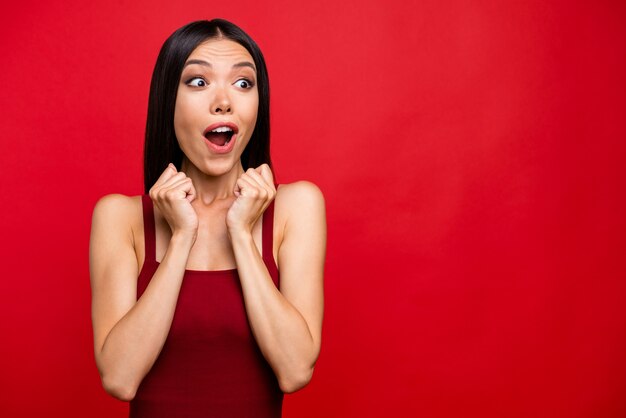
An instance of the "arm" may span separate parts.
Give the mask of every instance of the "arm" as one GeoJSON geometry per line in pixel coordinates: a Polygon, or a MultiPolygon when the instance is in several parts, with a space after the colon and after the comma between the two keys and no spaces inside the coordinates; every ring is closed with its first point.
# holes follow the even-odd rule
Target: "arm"
{"type": "Polygon", "coordinates": [[[170,328],[187,260],[193,241],[188,235],[174,235],[163,259],[141,298],[137,301],[137,260],[133,245],[132,231],[129,223],[133,208],[131,200],[124,195],[115,194],[102,197],[94,208],[90,241],[90,272],[92,295],[92,318],[94,334],[94,349],[96,362],[104,388],[111,395],[121,400],[127,401],[132,400],[141,381],[150,369],[161,351],[170,328]]]}
{"type": "Polygon", "coordinates": [[[280,186],[280,200],[288,212],[283,241],[279,250],[277,263],[280,271],[280,292],[275,286],[252,239],[250,231],[230,231],[248,317],[253,333],[262,352],[276,374],[281,388],[286,393],[296,392],[310,381],[320,351],[323,314],[323,274],[326,245],[326,224],[324,198],[319,188],[312,183],[302,181],[293,184],[280,186]]]}

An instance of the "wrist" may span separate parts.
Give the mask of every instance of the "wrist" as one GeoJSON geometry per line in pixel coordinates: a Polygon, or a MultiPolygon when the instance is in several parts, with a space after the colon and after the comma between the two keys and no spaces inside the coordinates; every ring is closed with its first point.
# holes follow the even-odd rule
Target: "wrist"
{"type": "Polygon", "coordinates": [[[191,248],[195,242],[198,233],[187,232],[181,231],[175,231],[172,235],[171,244],[179,246],[178,245],[191,248]]]}
{"type": "Polygon", "coordinates": [[[252,238],[252,232],[250,228],[246,228],[245,226],[229,226],[228,229],[229,236],[233,239],[239,238],[241,239],[252,238]]]}

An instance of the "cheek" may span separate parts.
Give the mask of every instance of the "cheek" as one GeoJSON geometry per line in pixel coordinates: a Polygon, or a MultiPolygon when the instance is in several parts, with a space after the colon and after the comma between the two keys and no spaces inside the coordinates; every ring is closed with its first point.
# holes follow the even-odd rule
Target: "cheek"
{"type": "Polygon", "coordinates": [[[198,108],[192,104],[189,100],[179,96],[176,100],[174,115],[174,127],[177,137],[180,138],[186,134],[193,132],[194,120],[194,109],[198,108]]]}
{"type": "Polygon", "coordinates": [[[250,102],[246,112],[249,120],[253,125],[256,123],[257,116],[258,114],[258,110],[259,104],[258,95],[256,95],[256,97],[252,100],[250,102]]]}
{"type": "Polygon", "coordinates": [[[174,125],[175,131],[178,137],[179,129],[179,127],[184,120],[184,117],[185,113],[183,100],[181,99],[180,92],[177,96],[175,103],[174,116],[174,125]]]}

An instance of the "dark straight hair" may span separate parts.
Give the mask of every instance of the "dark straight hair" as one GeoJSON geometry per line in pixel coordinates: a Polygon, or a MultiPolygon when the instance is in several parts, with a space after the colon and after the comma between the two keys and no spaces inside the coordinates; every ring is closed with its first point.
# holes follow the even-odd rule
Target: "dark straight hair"
{"type": "Polygon", "coordinates": [[[206,20],[194,21],[180,28],[167,38],[160,51],[153,72],[150,86],[144,149],[144,193],[148,193],[150,189],[171,161],[180,171],[183,154],[175,135],[174,124],[174,114],[177,92],[184,63],[197,46],[210,39],[229,39],[242,45],[252,56],[257,72],[257,85],[259,97],[259,104],[255,128],[248,144],[241,155],[241,162],[244,170],[266,163],[273,169],[270,156],[270,136],[269,81],[265,61],[260,49],[253,39],[240,28],[227,20],[217,18],[210,21],[206,20]]]}

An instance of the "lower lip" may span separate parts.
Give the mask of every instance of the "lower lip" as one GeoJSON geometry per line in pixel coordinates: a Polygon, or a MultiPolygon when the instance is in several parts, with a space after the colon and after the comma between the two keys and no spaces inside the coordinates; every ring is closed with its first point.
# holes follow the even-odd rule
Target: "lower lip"
{"type": "Polygon", "coordinates": [[[235,133],[232,137],[228,143],[223,146],[219,146],[211,142],[205,137],[203,137],[205,142],[210,149],[215,153],[220,154],[225,154],[231,152],[234,147],[234,145],[238,135],[238,133],[235,133]]]}

